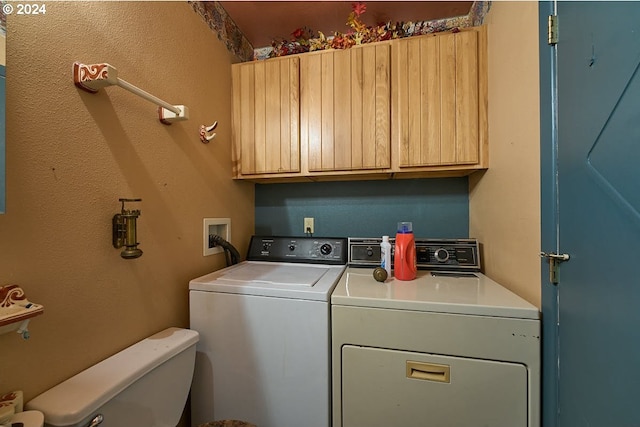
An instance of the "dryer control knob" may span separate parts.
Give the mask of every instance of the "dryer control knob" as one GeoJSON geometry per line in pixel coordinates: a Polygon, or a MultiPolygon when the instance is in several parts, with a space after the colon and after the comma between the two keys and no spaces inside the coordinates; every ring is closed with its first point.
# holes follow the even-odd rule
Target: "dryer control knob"
{"type": "Polygon", "coordinates": [[[449,258],[449,253],[446,249],[442,248],[440,248],[436,250],[434,254],[437,261],[440,262],[445,262],[450,259],[449,258]]]}

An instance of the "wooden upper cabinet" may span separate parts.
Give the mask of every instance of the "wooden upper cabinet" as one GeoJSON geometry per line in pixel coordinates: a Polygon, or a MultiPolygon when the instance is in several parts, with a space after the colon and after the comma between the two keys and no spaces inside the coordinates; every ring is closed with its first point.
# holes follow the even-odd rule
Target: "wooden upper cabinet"
{"type": "Polygon", "coordinates": [[[487,86],[486,27],[474,27],[455,32],[433,34],[370,44],[343,50],[329,50],[232,65],[233,107],[234,177],[256,180],[295,179],[361,179],[380,177],[460,176],[488,166],[487,86]]]}
{"type": "Polygon", "coordinates": [[[350,48],[346,50],[334,50],[300,55],[301,117],[301,136],[302,146],[307,148],[308,172],[363,170],[391,168],[390,141],[390,46],[387,42],[350,48]]]}
{"type": "Polygon", "coordinates": [[[236,176],[294,172],[300,172],[299,79],[299,57],[285,57],[266,61],[260,61],[236,64],[232,65],[233,99],[232,103],[233,119],[233,136],[235,155],[235,163],[234,167],[236,176]]]}
{"type": "Polygon", "coordinates": [[[398,168],[468,165],[475,168],[486,167],[487,126],[486,115],[486,35],[484,27],[475,27],[455,33],[444,33],[392,41],[392,87],[393,141],[398,144],[397,163],[398,168]]]}

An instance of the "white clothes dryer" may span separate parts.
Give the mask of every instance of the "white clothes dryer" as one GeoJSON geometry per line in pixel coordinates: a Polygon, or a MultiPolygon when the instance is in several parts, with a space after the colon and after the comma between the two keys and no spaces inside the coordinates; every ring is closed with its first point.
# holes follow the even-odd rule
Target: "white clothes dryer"
{"type": "MultiPolygon", "coordinates": [[[[540,322],[537,308],[479,272],[478,243],[473,240],[431,241],[417,239],[419,265],[432,271],[419,270],[416,280],[402,281],[391,278],[382,283],[373,279],[372,268],[348,267],[332,294],[333,427],[385,427],[389,426],[418,427],[430,426],[447,427],[487,426],[498,427],[540,427],[540,322]]],[[[375,264],[371,254],[377,241],[360,239],[358,243],[350,244],[351,261],[359,259],[375,264]]]]}

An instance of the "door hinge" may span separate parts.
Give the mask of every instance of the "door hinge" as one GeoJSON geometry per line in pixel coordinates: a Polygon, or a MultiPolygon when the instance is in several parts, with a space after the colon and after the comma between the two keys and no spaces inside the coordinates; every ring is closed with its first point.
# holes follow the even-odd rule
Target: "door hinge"
{"type": "Polygon", "coordinates": [[[548,15],[548,44],[552,46],[558,44],[558,19],[557,15],[548,15]]]}
{"type": "Polygon", "coordinates": [[[569,254],[560,254],[552,253],[540,252],[540,257],[548,259],[549,263],[549,279],[552,284],[556,285],[559,283],[558,274],[558,267],[560,263],[567,261],[571,258],[569,254]]]}

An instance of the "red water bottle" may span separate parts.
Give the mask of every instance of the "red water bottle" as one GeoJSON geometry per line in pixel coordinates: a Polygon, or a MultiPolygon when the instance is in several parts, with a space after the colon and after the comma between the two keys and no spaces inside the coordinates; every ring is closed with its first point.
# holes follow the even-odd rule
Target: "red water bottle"
{"type": "Polygon", "coordinates": [[[416,279],[417,267],[415,240],[411,222],[398,222],[398,229],[395,240],[394,267],[394,276],[396,279],[406,281],[416,279]]]}

